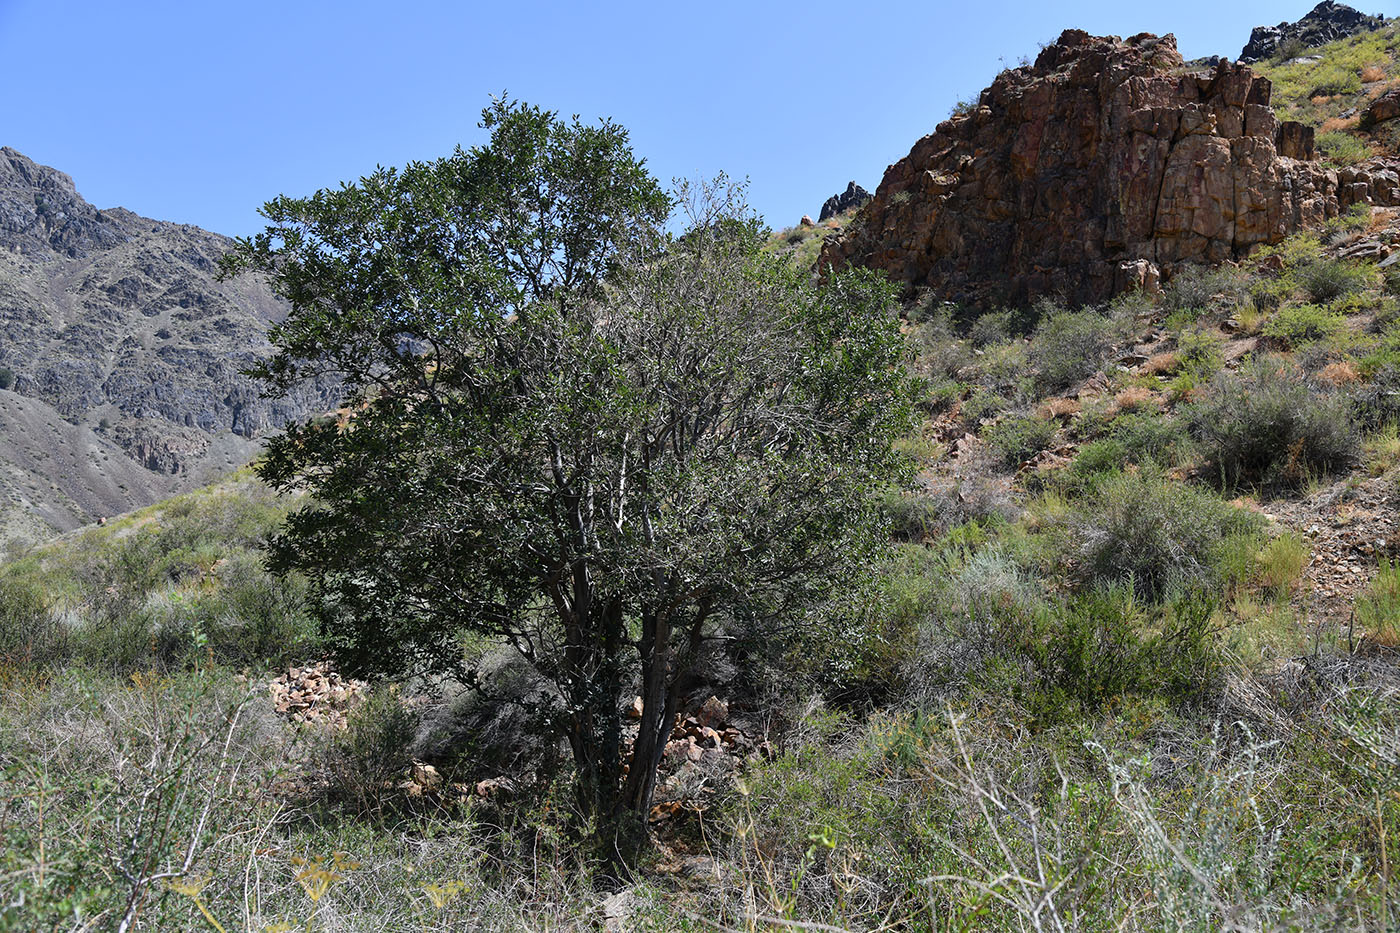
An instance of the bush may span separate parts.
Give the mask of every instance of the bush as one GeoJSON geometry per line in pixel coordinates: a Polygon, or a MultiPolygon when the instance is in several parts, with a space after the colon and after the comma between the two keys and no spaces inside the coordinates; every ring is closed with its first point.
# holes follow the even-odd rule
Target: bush
{"type": "Polygon", "coordinates": [[[987,430],[984,437],[993,453],[1004,466],[1013,469],[1047,448],[1056,434],[1056,425],[1052,422],[1036,415],[1004,418],[987,430]]]}
{"type": "Polygon", "coordinates": [[[923,571],[934,580],[935,598],[926,605],[904,671],[907,686],[915,696],[927,700],[945,693],[950,682],[957,682],[1008,651],[1010,634],[1023,629],[1038,630],[1044,626],[1037,621],[1049,608],[1035,580],[1003,552],[993,547],[974,552],[952,551],[940,555],[937,565],[923,571]]]}
{"type": "Polygon", "coordinates": [[[1254,515],[1233,508],[1208,492],[1170,480],[1150,464],[1133,473],[1121,473],[1098,483],[1076,506],[1069,522],[1074,536],[1082,580],[1098,585],[1131,585],[1138,594],[1152,599],[1181,588],[1218,586],[1223,582],[1218,559],[1221,543],[1231,535],[1252,533],[1260,527],[1260,520],[1254,515]]]}
{"type": "Polygon", "coordinates": [[[1193,328],[1182,331],[1177,335],[1175,355],[1179,368],[1199,379],[1207,379],[1215,374],[1224,363],[1222,340],[1214,334],[1201,329],[1193,328]]]}
{"type": "Polygon", "coordinates": [[[1339,394],[1325,394],[1306,384],[1297,370],[1285,361],[1268,358],[1251,361],[1237,372],[1222,374],[1211,383],[1204,399],[1190,407],[1185,416],[1192,435],[1197,439],[1209,465],[1227,487],[1243,482],[1259,483],[1267,487],[1299,487],[1313,475],[1331,473],[1355,462],[1359,444],[1348,400],[1339,394]]]}
{"type": "Polygon", "coordinates": [[[1301,305],[1280,310],[1264,324],[1261,333],[1284,349],[1292,349],[1307,343],[1329,339],[1340,333],[1346,325],[1344,316],[1312,305],[1301,305]]]}
{"type": "Polygon", "coordinates": [[[1010,339],[1011,313],[1005,311],[984,314],[978,317],[969,328],[968,337],[974,347],[981,348],[993,344],[1004,342],[1010,339]]]}
{"type": "Polygon", "coordinates": [[[1030,366],[1026,342],[1018,341],[1008,341],[986,346],[976,360],[972,376],[976,383],[986,388],[993,389],[1002,394],[1020,398],[1028,398],[1031,394],[1030,366]]]}
{"type": "Polygon", "coordinates": [[[1171,278],[1163,292],[1163,306],[1170,313],[1184,313],[1187,318],[1194,319],[1209,311],[1229,309],[1243,300],[1248,293],[1250,281],[1238,268],[1231,266],[1208,267],[1191,265],[1182,269],[1171,278]]]}
{"type": "Polygon", "coordinates": [[[1213,603],[1198,593],[1182,593],[1162,612],[1161,635],[1153,635],[1153,613],[1141,603],[1130,585],[1091,589],[1072,598],[1061,609],[1049,615],[1049,629],[1024,642],[1021,649],[1034,660],[1039,690],[1032,711],[1042,719],[1067,719],[1082,710],[1098,708],[1126,695],[1158,696],[1181,700],[1191,699],[1213,686],[1223,665],[1218,633],[1212,624],[1213,603]]]}
{"type": "Polygon", "coordinates": [[[1127,694],[1183,698],[1202,690],[1219,668],[1218,638],[1210,623],[1214,604],[1190,592],[1165,605],[1150,606],[1127,584],[1095,586],[1069,597],[1051,598],[1004,552],[993,548],[970,554],[950,553],[931,571],[941,578],[903,669],[907,688],[922,705],[947,696],[949,688],[972,684],[992,694],[1015,696],[1041,724],[1067,719],[1127,694]]]}
{"type": "Polygon", "coordinates": [[[13,371],[6,367],[0,367],[0,390],[8,390],[12,388],[15,381],[15,377],[13,371]]]}
{"type": "Polygon", "coordinates": [[[963,425],[970,430],[976,430],[982,421],[996,416],[1009,407],[1010,401],[993,391],[978,388],[962,405],[960,415],[963,425]]]}
{"type": "Polygon", "coordinates": [[[1093,374],[1109,361],[1118,335],[1113,321],[1094,310],[1082,310],[1077,312],[1055,311],[1045,318],[1036,329],[1030,353],[1030,359],[1041,387],[1050,390],[1063,389],[1093,374]]]}
{"type": "Polygon", "coordinates": [[[27,666],[42,666],[63,659],[67,652],[67,631],[62,622],[56,618],[46,598],[37,587],[0,580],[0,665],[27,666]]]}
{"type": "Polygon", "coordinates": [[[1191,445],[1190,439],[1182,422],[1178,419],[1143,413],[1130,413],[1119,416],[1110,425],[1110,436],[1122,443],[1128,452],[1131,462],[1143,463],[1150,460],[1165,465],[1172,465],[1183,462],[1189,454],[1191,445]]]}
{"type": "Polygon", "coordinates": [[[1318,134],[1316,141],[1317,148],[1322,157],[1337,165],[1348,166],[1369,158],[1372,154],[1369,146],[1355,135],[1340,130],[1318,134]]]}
{"type": "Polygon", "coordinates": [[[930,497],[911,492],[892,491],[883,496],[880,503],[889,523],[891,535],[898,540],[920,542],[935,534],[940,526],[938,503],[930,497]]]}
{"type": "Polygon", "coordinates": [[[329,742],[321,757],[330,796],[357,812],[376,816],[382,813],[395,780],[412,766],[411,746],[417,730],[418,715],[404,706],[395,690],[381,688],[373,692],[350,713],[346,729],[329,742]]]}
{"type": "Polygon", "coordinates": [[[959,402],[966,391],[966,387],[961,383],[950,380],[938,380],[923,384],[922,396],[917,403],[919,408],[927,414],[936,415],[948,411],[959,402]]]}
{"type": "Polygon", "coordinates": [[[1297,281],[1311,302],[1325,304],[1367,288],[1374,274],[1366,267],[1341,260],[1324,258],[1301,265],[1294,273],[1297,281]]]}
{"type": "Polygon", "coordinates": [[[1093,441],[1081,447],[1070,468],[1073,480],[1083,481],[1100,474],[1118,472],[1129,460],[1129,451],[1122,441],[1110,437],[1093,441]]]}
{"type": "Polygon", "coordinates": [[[1376,430],[1387,424],[1400,422],[1400,365],[1389,363],[1376,372],[1373,380],[1358,387],[1353,396],[1357,419],[1362,426],[1369,430],[1376,430]]]}
{"type": "Polygon", "coordinates": [[[1394,646],[1400,631],[1400,564],[1383,558],[1375,576],[1356,603],[1356,619],[1371,636],[1379,638],[1394,646]]]}

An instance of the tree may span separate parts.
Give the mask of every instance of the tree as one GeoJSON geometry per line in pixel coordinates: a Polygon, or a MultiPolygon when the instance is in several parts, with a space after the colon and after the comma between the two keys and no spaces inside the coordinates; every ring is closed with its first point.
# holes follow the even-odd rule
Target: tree
{"type": "Polygon", "coordinates": [[[277,388],[332,374],[344,381],[348,417],[297,425],[272,442],[260,474],[279,489],[309,488],[314,503],[295,513],[272,547],[275,570],[303,570],[313,582],[324,628],[343,662],[361,672],[458,671],[464,632],[482,633],[512,646],[555,686],[550,719],[570,743],[582,812],[623,841],[640,841],[678,699],[675,688],[710,639],[749,632],[776,637],[843,582],[841,570],[880,540],[876,492],[904,467],[890,447],[911,411],[890,287],[872,273],[850,273],[823,285],[760,251],[764,230],[729,186],[681,192],[691,228],[678,238],[663,229],[672,204],[630,152],[625,131],[610,123],[587,127],[534,108],[498,102],[484,113],[490,144],[301,199],[281,198],[266,205],[267,231],[237,244],[224,272],[261,271],[292,305],[288,318],[270,332],[277,353],[261,372],[277,388]],[[622,701],[636,689],[644,699],[638,733],[624,774],[622,701]]]}

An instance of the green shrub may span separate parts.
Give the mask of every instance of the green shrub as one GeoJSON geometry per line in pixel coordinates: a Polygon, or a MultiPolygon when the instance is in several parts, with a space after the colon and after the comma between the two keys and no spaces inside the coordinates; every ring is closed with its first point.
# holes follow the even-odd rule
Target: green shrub
{"type": "Polygon", "coordinates": [[[359,813],[378,816],[389,801],[394,781],[412,766],[411,746],[418,726],[418,715],[403,705],[395,689],[381,688],[370,693],[349,715],[346,729],[331,739],[323,751],[321,764],[327,780],[326,789],[331,797],[359,813]]]}
{"type": "Polygon", "coordinates": [[[1011,313],[1006,311],[985,313],[973,321],[968,332],[968,338],[974,347],[982,348],[992,344],[1004,342],[1010,339],[1011,313]]]}
{"type": "Polygon", "coordinates": [[[1267,487],[1299,487],[1315,475],[1334,472],[1356,461],[1359,440],[1352,421],[1349,401],[1341,395],[1325,394],[1307,384],[1294,366],[1276,358],[1253,360],[1237,372],[1222,374],[1211,383],[1204,399],[1190,407],[1185,418],[1211,468],[1227,487],[1240,483],[1260,483],[1267,487]]]}
{"type": "Polygon", "coordinates": [[[1230,309],[1248,295],[1249,280],[1238,268],[1231,266],[1214,267],[1191,265],[1183,268],[1172,277],[1163,291],[1163,306],[1169,313],[1182,314],[1182,320],[1193,320],[1210,311],[1230,309]]]}
{"type": "Polygon", "coordinates": [[[1356,603],[1356,619],[1369,634],[1382,639],[1394,646],[1400,633],[1400,563],[1382,559],[1376,574],[1356,603]]]}
{"type": "Polygon", "coordinates": [[[935,590],[903,668],[906,689],[924,705],[948,696],[950,687],[965,684],[992,694],[1015,696],[1041,724],[1064,720],[1128,694],[1184,698],[1202,690],[1219,668],[1218,636],[1210,624],[1213,603],[1187,591],[1168,604],[1150,605],[1127,583],[1093,586],[1067,597],[1051,597],[1003,551],[993,548],[970,554],[946,554],[941,564],[924,571],[936,575],[935,590]]]}
{"type": "Polygon", "coordinates": [[[954,380],[943,379],[927,383],[923,396],[919,403],[919,407],[927,413],[936,415],[947,411],[959,402],[966,391],[966,386],[954,380]]]}
{"type": "Polygon", "coordinates": [[[1119,474],[1096,484],[1084,499],[1076,504],[1069,523],[1073,533],[1081,578],[1097,585],[1130,585],[1140,594],[1151,599],[1181,588],[1218,586],[1223,580],[1217,560],[1221,543],[1232,534],[1252,532],[1260,525],[1257,517],[1229,506],[1207,491],[1170,480],[1159,469],[1149,464],[1135,472],[1119,474]]]}
{"type": "Polygon", "coordinates": [[[1109,426],[1110,436],[1119,441],[1128,452],[1130,461],[1140,463],[1151,460],[1164,465],[1173,465],[1184,462],[1190,453],[1191,441],[1181,420],[1142,412],[1134,412],[1118,416],[1109,426]]]}
{"type": "Polygon", "coordinates": [[[1010,401],[993,391],[977,388],[963,404],[959,415],[964,426],[971,430],[976,430],[982,421],[994,417],[1007,409],[1011,405],[1010,401]]]}
{"type": "Polygon", "coordinates": [[[983,349],[974,364],[974,379],[981,386],[995,390],[1004,395],[1019,398],[1029,398],[1031,386],[1029,356],[1026,343],[1015,340],[989,345],[983,349]]]}
{"type": "Polygon", "coordinates": [[[1209,331],[1193,328],[1184,330],[1177,335],[1175,354],[1179,367],[1199,379],[1207,379],[1214,375],[1223,365],[1223,343],[1219,337],[1209,331]]]}
{"type": "Polygon", "coordinates": [[[1073,597],[1048,617],[1049,626],[1023,642],[1020,649],[1032,659],[1039,683],[1032,710],[1041,720],[1066,719],[1129,695],[1165,697],[1177,700],[1190,700],[1213,687],[1223,666],[1219,634],[1211,622],[1215,604],[1197,592],[1182,593],[1167,608],[1154,611],[1141,604],[1132,586],[1124,585],[1090,589],[1073,597]],[[1152,616],[1165,616],[1159,623],[1152,616]]]}
{"type": "Polygon", "coordinates": [[[1076,480],[1084,480],[1103,473],[1118,472],[1129,460],[1129,451],[1123,442],[1114,437],[1097,439],[1082,446],[1071,465],[1070,470],[1076,480]]]}
{"type": "Polygon", "coordinates": [[[1364,266],[1337,259],[1320,259],[1299,266],[1295,273],[1297,281],[1310,301],[1320,304],[1326,304],[1364,289],[1370,284],[1373,277],[1372,271],[1364,266]]]}
{"type": "Polygon", "coordinates": [[[920,542],[935,534],[940,526],[940,518],[936,501],[926,496],[915,493],[891,490],[881,498],[881,507],[887,518],[892,536],[899,540],[911,542],[920,542]]]}
{"type": "Polygon", "coordinates": [[[1372,154],[1369,146],[1357,136],[1340,130],[1319,134],[1316,139],[1316,146],[1323,158],[1337,165],[1348,166],[1369,158],[1372,154]]]}
{"type": "Polygon", "coordinates": [[[983,434],[989,447],[1000,462],[1005,466],[1013,469],[1047,448],[1055,436],[1056,428],[1054,422],[1034,415],[1016,417],[1008,417],[996,423],[983,434]]]}
{"type": "Polygon", "coordinates": [[[1369,382],[1363,384],[1354,391],[1353,398],[1358,421],[1364,428],[1375,431],[1388,423],[1400,423],[1400,363],[1393,363],[1381,367],[1369,382]]]}
{"type": "Polygon", "coordinates": [[[1285,349],[1292,349],[1307,343],[1329,339],[1339,334],[1346,326],[1345,316],[1312,305],[1302,305],[1286,308],[1279,311],[1265,323],[1261,333],[1285,349]]]}
{"type": "Polygon", "coordinates": [[[1095,373],[1109,361],[1118,336],[1114,321],[1093,310],[1082,310],[1076,312],[1056,311],[1044,319],[1036,329],[1030,352],[1030,360],[1035,370],[1037,381],[1043,389],[1054,390],[1063,389],[1095,373]]]}
{"type": "Polygon", "coordinates": [[[6,367],[0,367],[0,390],[8,390],[12,388],[15,381],[15,377],[13,371],[6,367]]]}
{"type": "Polygon", "coordinates": [[[0,666],[43,666],[62,659],[66,656],[68,645],[67,631],[62,621],[57,618],[49,601],[37,586],[0,580],[0,666]]]}

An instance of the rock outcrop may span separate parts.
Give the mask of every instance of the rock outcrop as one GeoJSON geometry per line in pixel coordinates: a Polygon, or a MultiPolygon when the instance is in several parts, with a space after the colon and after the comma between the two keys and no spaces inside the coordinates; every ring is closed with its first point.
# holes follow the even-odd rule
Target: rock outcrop
{"type": "Polygon", "coordinates": [[[1298,49],[1313,48],[1361,32],[1378,28],[1384,24],[1383,17],[1363,14],[1351,7],[1328,0],[1324,0],[1298,21],[1292,23],[1284,22],[1274,26],[1258,26],[1252,32],[1250,40],[1241,53],[1240,62],[1252,64],[1275,56],[1292,44],[1298,49]]]}
{"type": "Polygon", "coordinates": [[[1001,72],[970,112],[949,118],[888,170],[874,197],[843,236],[827,240],[819,267],[851,263],[879,268],[912,287],[926,287],[944,299],[979,303],[1024,301],[1054,293],[1078,302],[1098,301],[1172,273],[1184,263],[1217,263],[1242,257],[1259,244],[1276,242],[1298,229],[1321,224],[1355,201],[1395,203],[1391,165],[1364,163],[1339,175],[1315,160],[1312,128],[1278,121],[1269,105],[1272,84],[1246,66],[1222,61],[1205,73],[1186,69],[1172,37],[1143,34],[1124,40],[1071,30],[1041,52],[1034,65],[1001,72]]]}
{"type": "Polygon", "coordinates": [[[819,216],[819,222],[823,222],[832,217],[860,207],[872,199],[872,195],[852,180],[843,193],[834,195],[827,199],[824,203],[819,216]]]}
{"type": "Polygon", "coordinates": [[[71,177],[0,147],[0,368],[12,374],[9,397],[12,424],[0,417],[0,547],[12,538],[6,527],[67,529],[117,509],[143,505],[244,463],[258,451],[260,437],[308,414],[334,406],[333,393],[311,390],[290,399],[268,400],[242,371],[271,353],[266,328],[284,315],[284,307],[263,284],[251,278],[218,282],[216,264],[233,241],[195,227],[151,220],[120,208],[99,210],[79,196],[71,177]],[[48,441],[76,443],[93,455],[43,449],[48,441]],[[19,510],[31,518],[5,517],[19,510]]]}

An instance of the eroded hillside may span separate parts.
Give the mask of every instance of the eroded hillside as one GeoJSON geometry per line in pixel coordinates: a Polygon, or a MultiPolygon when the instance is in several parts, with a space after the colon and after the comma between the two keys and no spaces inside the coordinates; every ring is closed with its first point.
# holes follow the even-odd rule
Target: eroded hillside
{"type": "Polygon", "coordinates": [[[69,177],[7,148],[0,150],[0,374],[6,403],[0,449],[0,545],[35,538],[151,502],[244,463],[257,449],[260,436],[326,404],[319,392],[307,391],[285,400],[266,400],[242,371],[267,354],[266,328],[284,313],[277,299],[255,279],[216,282],[216,264],[232,241],[195,227],[151,220],[122,209],[98,210],[81,198],[69,177]]]}

